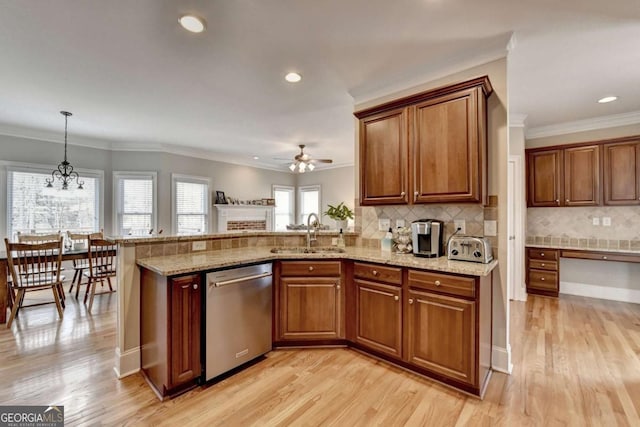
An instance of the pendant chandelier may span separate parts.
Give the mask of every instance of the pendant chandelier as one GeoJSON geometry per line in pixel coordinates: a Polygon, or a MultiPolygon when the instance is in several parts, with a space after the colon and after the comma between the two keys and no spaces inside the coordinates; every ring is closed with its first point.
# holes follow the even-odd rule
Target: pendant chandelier
{"type": "Polygon", "coordinates": [[[61,190],[67,190],[69,183],[75,180],[78,185],[77,189],[83,189],[84,181],[81,181],[78,174],[67,160],[67,125],[68,117],[72,115],[72,113],[65,111],[59,111],[65,118],[64,150],[64,159],[58,166],[56,170],[51,173],[52,177],[45,180],[47,184],[45,188],[53,188],[53,184],[56,178],[61,181],[62,185],[61,190]]]}

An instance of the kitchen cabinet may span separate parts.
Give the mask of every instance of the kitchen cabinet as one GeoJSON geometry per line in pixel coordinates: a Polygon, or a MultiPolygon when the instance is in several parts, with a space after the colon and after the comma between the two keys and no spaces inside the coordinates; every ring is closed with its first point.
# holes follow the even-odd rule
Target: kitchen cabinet
{"type": "Polygon", "coordinates": [[[604,205],[640,205],[640,139],[625,142],[611,143],[606,143],[603,145],[604,159],[604,205]]]}
{"type": "Polygon", "coordinates": [[[408,203],[409,181],[407,109],[401,108],[367,117],[360,120],[360,185],[361,201],[362,205],[391,204],[408,203]]]}
{"type": "Polygon", "coordinates": [[[141,269],[141,365],[144,376],[161,399],[174,395],[196,385],[202,374],[201,351],[201,284],[200,273],[176,277],[166,277],[145,269],[141,269]]]}
{"type": "Polygon", "coordinates": [[[564,206],[596,206],[600,204],[601,183],[600,147],[597,145],[591,145],[568,148],[564,149],[564,206]]]}
{"type": "Polygon", "coordinates": [[[340,261],[281,261],[276,264],[276,321],[276,341],[293,341],[324,340],[344,338],[343,311],[344,313],[342,279],[342,269],[340,261]]]}
{"type": "Polygon", "coordinates": [[[354,263],[354,285],[356,289],[356,327],[355,342],[369,349],[397,358],[402,358],[402,269],[400,268],[361,263],[354,263]]]}
{"type": "Polygon", "coordinates": [[[486,124],[487,118],[486,99],[493,91],[487,76],[421,93],[354,113],[360,121],[359,129],[360,165],[360,204],[365,205],[470,202],[484,202],[486,197],[486,124]]]}
{"type": "Polygon", "coordinates": [[[559,292],[559,251],[554,249],[527,248],[527,279],[526,283],[527,293],[544,295],[557,297],[559,292]]]}
{"type": "Polygon", "coordinates": [[[527,152],[528,186],[528,194],[527,201],[528,206],[533,207],[561,206],[561,181],[562,177],[561,172],[562,150],[544,150],[546,151],[527,152]]]}

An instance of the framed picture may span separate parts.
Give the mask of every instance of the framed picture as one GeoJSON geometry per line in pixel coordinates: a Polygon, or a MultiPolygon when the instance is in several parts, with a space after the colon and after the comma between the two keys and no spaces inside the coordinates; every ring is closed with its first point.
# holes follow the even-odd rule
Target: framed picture
{"type": "Polygon", "coordinates": [[[216,191],[216,195],[215,204],[226,204],[228,203],[224,192],[222,191],[216,191]]]}

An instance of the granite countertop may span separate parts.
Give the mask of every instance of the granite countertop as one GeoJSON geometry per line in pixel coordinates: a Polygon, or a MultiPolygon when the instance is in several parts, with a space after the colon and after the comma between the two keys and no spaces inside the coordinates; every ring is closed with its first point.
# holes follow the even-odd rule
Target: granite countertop
{"type": "Polygon", "coordinates": [[[488,276],[498,263],[497,259],[487,264],[459,261],[449,261],[446,256],[435,258],[426,258],[416,257],[411,254],[384,253],[379,249],[373,249],[357,247],[347,247],[345,253],[276,253],[271,253],[270,248],[264,247],[241,248],[145,258],[136,260],[138,265],[165,276],[170,276],[245,264],[276,260],[297,259],[345,259],[383,264],[474,276],[488,276]]]}
{"type": "MultiPolygon", "coordinates": [[[[192,235],[161,235],[125,236],[107,236],[106,239],[114,243],[131,244],[158,243],[185,242],[215,239],[217,238],[221,239],[243,237],[287,236],[302,236],[307,234],[307,230],[291,230],[289,231],[274,231],[270,232],[262,231],[244,231],[206,234],[192,235]]],[[[338,236],[339,230],[318,230],[316,235],[338,236]]],[[[359,234],[352,231],[343,232],[343,236],[359,236],[359,234]]]]}
{"type": "Polygon", "coordinates": [[[594,247],[588,247],[565,244],[539,244],[527,243],[525,246],[529,248],[559,249],[564,250],[574,250],[594,252],[602,252],[623,254],[634,255],[640,255],[640,249],[633,248],[633,249],[606,248],[594,247]]]}

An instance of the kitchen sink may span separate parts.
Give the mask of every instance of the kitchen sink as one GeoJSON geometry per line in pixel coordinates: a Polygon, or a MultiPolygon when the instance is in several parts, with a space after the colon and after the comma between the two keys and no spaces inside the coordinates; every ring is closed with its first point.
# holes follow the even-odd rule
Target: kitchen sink
{"type": "Polygon", "coordinates": [[[310,248],[304,247],[278,247],[270,249],[272,253],[281,254],[289,254],[320,253],[346,253],[345,249],[341,248],[333,247],[314,247],[310,248]]]}

